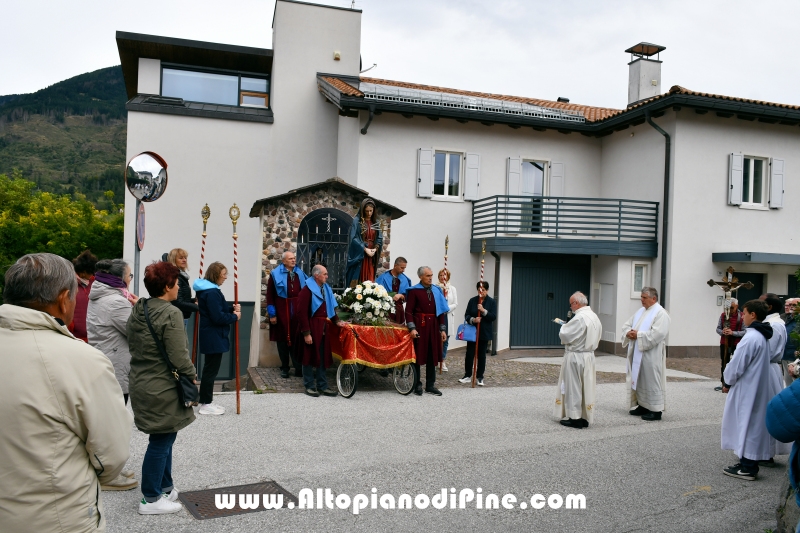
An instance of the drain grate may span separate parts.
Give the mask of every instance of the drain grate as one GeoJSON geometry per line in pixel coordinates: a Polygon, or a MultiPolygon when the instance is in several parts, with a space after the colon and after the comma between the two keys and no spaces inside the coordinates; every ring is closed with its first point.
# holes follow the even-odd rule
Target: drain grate
{"type": "Polygon", "coordinates": [[[277,504],[285,508],[292,501],[294,507],[299,503],[296,497],[274,482],[259,483],[239,486],[223,487],[197,491],[181,492],[179,498],[187,509],[195,518],[200,520],[225,517],[262,511],[272,508],[277,508],[277,504]],[[217,499],[223,505],[230,508],[217,508],[217,499]]]}

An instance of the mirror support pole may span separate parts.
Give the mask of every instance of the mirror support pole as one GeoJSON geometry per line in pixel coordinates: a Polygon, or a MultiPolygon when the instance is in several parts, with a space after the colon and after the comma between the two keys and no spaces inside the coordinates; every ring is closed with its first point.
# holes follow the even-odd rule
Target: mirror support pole
{"type": "Polygon", "coordinates": [[[134,259],[134,287],[133,291],[136,296],[139,296],[140,263],[140,251],[138,241],[136,226],[136,222],[141,204],[141,200],[136,199],[134,223],[134,252],[135,250],[134,259]]]}

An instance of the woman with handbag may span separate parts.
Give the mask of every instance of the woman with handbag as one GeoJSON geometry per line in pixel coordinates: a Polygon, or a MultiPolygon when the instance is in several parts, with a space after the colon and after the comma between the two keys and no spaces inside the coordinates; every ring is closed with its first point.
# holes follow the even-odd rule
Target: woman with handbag
{"type": "Polygon", "coordinates": [[[169,262],[151,263],[145,270],[144,284],[151,298],[141,298],[134,307],[127,323],[127,335],[130,345],[131,356],[129,384],[131,405],[134,413],[134,423],[140,431],[149,435],[149,442],[142,466],[141,485],[143,496],[138,509],[139,514],[168,514],[182,510],[172,479],[172,449],[178,432],[194,421],[196,417],[190,404],[192,391],[185,386],[192,384],[197,376],[189,354],[182,313],[170,303],[177,298],[179,269],[169,262]]]}
{"type": "MultiPolygon", "coordinates": [[[[493,329],[493,323],[496,318],[496,302],[488,296],[489,282],[481,281],[476,284],[478,295],[469,300],[465,314],[465,320],[468,324],[476,326],[480,325],[477,341],[477,349],[478,361],[476,378],[478,386],[484,386],[484,374],[488,342],[492,339],[493,329]]],[[[476,341],[467,342],[464,377],[459,380],[460,383],[471,383],[474,357],[476,353],[476,341]]]]}
{"type": "Polygon", "coordinates": [[[446,316],[447,333],[447,340],[443,343],[442,364],[442,371],[446,372],[449,370],[445,362],[450,336],[455,334],[456,331],[454,311],[458,305],[457,292],[455,287],[450,284],[450,272],[446,267],[438,272],[438,285],[442,290],[447,300],[450,309],[446,316]]]}

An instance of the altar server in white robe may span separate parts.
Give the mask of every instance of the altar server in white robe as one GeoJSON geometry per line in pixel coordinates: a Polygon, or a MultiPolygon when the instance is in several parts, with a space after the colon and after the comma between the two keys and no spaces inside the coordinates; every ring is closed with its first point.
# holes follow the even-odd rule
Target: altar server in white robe
{"type": "Polygon", "coordinates": [[[641,292],[642,307],[622,327],[622,347],[627,349],[627,384],[629,392],[630,414],[648,421],[660,420],[665,407],[666,371],[666,339],[669,332],[670,318],[667,312],[658,302],[658,291],[651,287],[644,287],[641,292]]]}
{"type": "Polygon", "coordinates": [[[755,480],[759,467],[759,461],[769,460],[773,455],[772,437],[768,433],[766,425],[766,412],[767,406],[772,397],[770,382],[772,378],[768,341],[772,336],[773,331],[771,325],[763,321],[767,314],[768,307],[762,301],[752,300],[744,304],[742,312],[743,322],[747,329],[723,375],[726,385],[722,391],[728,393],[723,413],[721,435],[721,448],[725,450],[733,450],[739,459],[739,463],[723,469],[725,475],[746,480],[755,480]]]}
{"type": "Polygon", "coordinates": [[[594,352],[599,344],[602,328],[600,320],[588,305],[588,300],[582,292],[576,292],[570,297],[569,304],[574,315],[571,320],[561,326],[559,336],[566,349],[560,372],[555,409],[555,415],[563,420],[559,422],[565,426],[580,429],[587,427],[593,420],[596,381],[594,352]]]}
{"type": "MultiPolygon", "coordinates": [[[[787,334],[784,322],[781,318],[779,312],[784,309],[783,303],[775,294],[769,293],[760,298],[768,306],[768,313],[763,322],[771,324],[773,335],[768,341],[771,374],[770,381],[770,399],[782,391],[784,387],[783,372],[781,363],[787,340],[787,334]]],[[[791,453],[791,443],[783,443],[771,437],[771,447],[773,455],[783,455],[791,453]]],[[[770,458],[765,464],[774,465],[774,459],[770,458]]]]}

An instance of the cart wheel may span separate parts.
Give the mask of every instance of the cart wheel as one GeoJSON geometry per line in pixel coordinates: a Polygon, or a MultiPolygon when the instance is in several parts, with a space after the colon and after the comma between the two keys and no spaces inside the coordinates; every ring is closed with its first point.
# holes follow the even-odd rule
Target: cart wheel
{"type": "Polygon", "coordinates": [[[393,367],[393,381],[397,392],[403,395],[408,395],[413,389],[417,379],[417,370],[415,365],[411,364],[407,364],[402,366],[393,367]]]}
{"type": "Polygon", "coordinates": [[[358,373],[355,367],[355,364],[340,364],[337,370],[337,386],[340,394],[345,398],[351,398],[355,393],[357,388],[358,378],[358,373]]]}
{"type": "Polygon", "coordinates": [[[367,366],[357,363],[355,365],[357,368],[359,374],[365,370],[367,366]]]}

